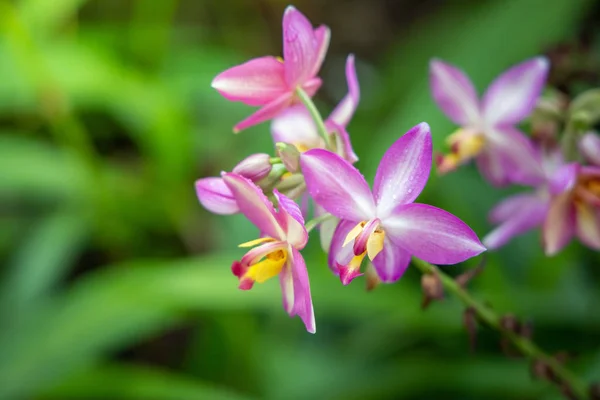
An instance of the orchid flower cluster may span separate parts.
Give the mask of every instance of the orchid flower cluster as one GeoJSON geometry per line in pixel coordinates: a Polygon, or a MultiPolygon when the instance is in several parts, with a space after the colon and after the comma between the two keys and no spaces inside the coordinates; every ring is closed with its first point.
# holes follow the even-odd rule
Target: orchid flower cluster
{"type": "Polygon", "coordinates": [[[461,70],[440,60],[431,60],[430,79],[433,98],[445,114],[461,128],[446,139],[451,152],[434,158],[439,173],[447,173],[474,158],[483,176],[495,186],[514,184],[529,186],[532,191],[507,198],[492,210],[489,219],[498,226],[481,241],[469,226],[447,211],[415,201],[426,185],[434,159],[430,126],[424,121],[399,137],[382,156],[371,188],[354,164],[358,161],[347,128],[359,103],[360,90],[352,54],[348,56],[345,70],[348,92],[325,120],[311,100],[323,83],[318,75],[329,45],[330,31],[326,26],[313,27],[310,21],[291,5],[283,14],[283,58],[268,56],[256,58],[222,72],[214,78],[212,85],[225,99],[260,108],[235,126],[234,133],[270,120],[275,154],[252,154],[219,177],[202,178],[195,183],[200,204],[215,214],[242,214],[258,228],[257,237],[239,246],[249,250],[230,267],[244,291],[273,277],[279,277],[284,308],[290,316],[299,316],[310,333],[316,330],[307,266],[301,254],[313,229],[318,226],[321,245],[328,256],[328,267],[345,284],[366,273],[368,288],[380,283],[392,283],[401,278],[413,257],[434,264],[455,264],[505,244],[512,237],[537,226],[543,226],[544,248],[548,254],[557,253],[574,234],[591,247],[600,249],[600,138],[592,133],[584,135],[578,144],[587,161],[567,159],[558,146],[542,145],[525,135],[516,125],[533,113],[550,68],[545,58],[538,57],[511,68],[493,82],[479,102],[472,83],[461,70]]]}

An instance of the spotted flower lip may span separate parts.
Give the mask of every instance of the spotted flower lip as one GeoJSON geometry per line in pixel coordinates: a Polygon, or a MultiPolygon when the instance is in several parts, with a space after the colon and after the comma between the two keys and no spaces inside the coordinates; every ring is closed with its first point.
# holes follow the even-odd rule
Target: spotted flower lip
{"type": "Polygon", "coordinates": [[[413,203],[424,187],[429,177],[432,158],[431,132],[427,123],[421,123],[410,130],[396,141],[385,153],[377,170],[373,192],[358,170],[338,155],[323,149],[309,150],[301,156],[301,167],[305,177],[308,191],[317,204],[333,215],[341,219],[332,239],[329,263],[331,268],[343,279],[355,276],[363,256],[368,256],[373,263],[379,277],[384,282],[394,282],[400,278],[409,264],[411,255],[436,264],[454,264],[474,256],[485,250],[474,232],[462,221],[450,213],[429,205],[413,203]]]}
{"type": "Polygon", "coordinates": [[[255,282],[261,283],[275,276],[279,276],[283,299],[284,308],[290,316],[299,315],[309,332],[314,333],[316,329],[307,270],[304,260],[300,252],[307,243],[308,236],[302,215],[296,203],[275,190],[274,195],[278,203],[277,211],[260,189],[251,181],[234,173],[222,173],[223,181],[230,190],[242,214],[260,230],[260,238],[243,244],[239,247],[253,247],[242,258],[232,264],[232,271],[240,280],[240,289],[249,290],[255,282]]]}
{"type": "Polygon", "coordinates": [[[480,172],[493,184],[499,186],[511,183],[528,184],[536,184],[543,181],[543,172],[539,167],[538,156],[532,144],[515,125],[528,116],[532,111],[545,83],[549,68],[549,63],[545,57],[537,57],[511,67],[492,82],[480,101],[473,85],[467,76],[459,68],[437,59],[430,61],[430,85],[433,99],[444,113],[461,128],[447,139],[452,153],[438,158],[438,172],[444,173],[454,169],[471,158],[475,158],[480,172]]]}
{"type": "Polygon", "coordinates": [[[260,106],[259,110],[239,123],[234,128],[234,133],[273,118],[283,110],[294,103],[296,88],[302,88],[310,96],[314,95],[321,85],[321,79],[317,76],[328,48],[330,36],[330,29],[324,25],[314,29],[308,19],[293,6],[288,6],[284,13],[282,25],[283,31],[283,60],[270,56],[256,58],[237,66],[232,67],[216,76],[212,82],[212,87],[227,99],[231,101],[238,101],[251,106],[260,106]]]}

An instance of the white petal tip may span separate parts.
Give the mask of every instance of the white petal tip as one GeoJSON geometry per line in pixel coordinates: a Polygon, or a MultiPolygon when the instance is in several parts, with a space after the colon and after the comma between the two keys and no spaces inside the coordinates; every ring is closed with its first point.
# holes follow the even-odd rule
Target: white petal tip
{"type": "Polygon", "coordinates": [[[295,6],[291,5],[288,5],[285,10],[284,13],[284,15],[289,13],[292,12],[296,11],[296,10],[295,6]]]}

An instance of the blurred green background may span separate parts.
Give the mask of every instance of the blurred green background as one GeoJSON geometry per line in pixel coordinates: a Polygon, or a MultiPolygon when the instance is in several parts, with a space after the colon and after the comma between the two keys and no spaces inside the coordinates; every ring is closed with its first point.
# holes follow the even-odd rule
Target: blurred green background
{"type": "MultiPolygon", "coordinates": [[[[531,380],[527,361],[504,356],[496,332],[479,329],[477,353],[470,353],[459,301],[450,297],[422,312],[418,270],[410,269],[401,281],[366,293],[362,278],[345,288],[329,271],[316,239],[304,251],[310,274],[318,333],[307,334],[298,318],[290,319],[282,309],[278,282],[270,281],[247,292],[239,291],[229,265],[243,254],[235,245],[254,238],[257,232],[242,216],[211,216],[196,202],[194,180],[230,169],[247,154],[273,150],[267,123],[234,136],[231,127],[252,111],[249,107],[228,102],[209,87],[218,72],[253,57],[281,53],[281,16],[287,3],[280,0],[199,1],[185,0],[0,0],[0,319],[0,399],[426,399],[548,399],[561,397],[549,384],[531,380]]],[[[429,99],[428,59],[437,56],[465,68],[480,91],[507,66],[544,52],[556,63],[552,82],[568,92],[599,84],[600,4],[584,0],[415,1],[299,0],[294,4],[315,23],[332,27],[332,43],[321,75],[325,83],[315,100],[326,114],[346,92],[343,68],[346,54],[355,52],[363,98],[349,130],[360,160],[358,165],[370,179],[384,150],[410,127],[422,121],[430,122],[437,150],[443,150],[443,138],[455,128],[429,99]]],[[[551,353],[567,349],[574,356],[569,365],[589,381],[600,380],[600,256],[575,243],[553,259],[545,258],[539,246],[539,232],[532,232],[489,256],[485,271],[469,285],[473,292],[501,313],[510,312],[534,322],[534,339],[551,353]]],[[[491,205],[515,189],[493,190],[471,166],[443,178],[433,176],[420,201],[443,207],[468,222],[481,237],[492,228],[484,218],[491,205]]],[[[455,275],[479,262],[472,260],[464,265],[444,268],[455,275]]]]}

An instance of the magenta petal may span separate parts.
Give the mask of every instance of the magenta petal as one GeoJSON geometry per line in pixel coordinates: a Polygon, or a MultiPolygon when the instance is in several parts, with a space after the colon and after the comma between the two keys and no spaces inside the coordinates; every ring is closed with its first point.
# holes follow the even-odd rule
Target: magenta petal
{"type": "Polygon", "coordinates": [[[573,188],[577,182],[577,178],[581,169],[580,165],[576,163],[571,163],[560,166],[552,175],[549,180],[549,185],[550,193],[554,195],[560,194],[573,188]]]}
{"type": "Polygon", "coordinates": [[[345,128],[341,125],[337,125],[330,120],[329,120],[324,123],[329,132],[333,132],[336,141],[336,145],[337,153],[344,159],[352,164],[358,161],[358,157],[353,150],[349,135],[345,128]]]}
{"type": "Polygon", "coordinates": [[[489,87],[482,100],[482,109],[485,122],[491,126],[502,125],[512,125],[519,122],[531,113],[545,83],[549,69],[549,61],[543,57],[536,57],[511,68],[498,77],[489,87]]]}
{"type": "Polygon", "coordinates": [[[278,207],[279,211],[277,215],[280,225],[286,231],[287,241],[297,249],[303,249],[308,240],[308,234],[304,225],[304,219],[298,205],[293,201],[275,189],[273,192],[278,202],[278,207]]]}
{"type": "Polygon", "coordinates": [[[355,222],[345,220],[341,220],[338,224],[333,234],[328,254],[328,265],[337,276],[338,272],[337,264],[343,265],[347,265],[354,256],[353,248],[352,244],[350,244],[343,246],[346,237],[351,230],[356,226],[355,222]]]}
{"type": "Polygon", "coordinates": [[[233,194],[222,178],[212,177],[197,180],[195,184],[196,192],[200,203],[208,210],[217,214],[233,214],[239,212],[238,206],[233,194]]]}
{"type": "Polygon", "coordinates": [[[575,212],[570,193],[564,193],[554,197],[550,204],[549,210],[543,225],[543,244],[546,255],[551,256],[557,254],[571,239],[575,233],[575,212]]]}
{"type": "Polygon", "coordinates": [[[383,221],[383,227],[387,235],[394,244],[403,248],[413,255],[428,262],[439,264],[454,264],[475,256],[483,252],[485,248],[471,228],[458,218],[444,210],[428,205],[415,203],[405,205],[395,209],[393,214],[383,221]]]}
{"type": "Polygon", "coordinates": [[[479,119],[479,105],[476,91],[468,77],[459,69],[440,60],[435,59],[430,62],[430,85],[433,98],[437,104],[450,119],[457,124],[462,126],[476,123],[479,119]]]}
{"type": "Polygon", "coordinates": [[[284,308],[290,316],[298,315],[304,323],[308,332],[315,333],[316,329],[313,307],[307,270],[303,257],[298,250],[292,248],[289,261],[280,274],[280,281],[282,292],[284,308]]]}
{"type": "Polygon", "coordinates": [[[310,74],[313,70],[318,58],[317,49],[318,43],[309,20],[293,6],[288,6],[284,13],[282,25],[283,27],[283,48],[285,71],[285,79],[288,86],[293,89],[298,85],[303,83],[307,78],[311,78],[310,74]]]}
{"type": "Polygon", "coordinates": [[[348,56],[346,64],[346,76],[348,88],[348,92],[332,112],[328,118],[328,121],[332,121],[336,124],[345,127],[348,125],[358,105],[360,98],[360,90],[355,68],[354,57],[352,54],[348,56]]]}
{"type": "Polygon", "coordinates": [[[322,149],[314,149],[306,152],[300,157],[301,169],[305,178],[308,192],[316,203],[333,215],[339,218],[357,222],[370,219],[375,213],[375,206],[368,184],[358,170],[339,156],[329,151],[322,149]]]}
{"type": "Polygon", "coordinates": [[[493,249],[501,247],[505,244],[512,238],[534,228],[542,225],[548,210],[548,200],[534,194],[528,194],[526,195],[518,195],[510,197],[502,202],[492,210],[491,215],[501,224],[483,238],[483,243],[489,249],[493,249]]]}
{"type": "Polygon", "coordinates": [[[308,148],[322,147],[322,140],[319,135],[315,124],[310,114],[304,105],[298,104],[290,107],[284,110],[272,120],[271,131],[273,139],[275,143],[280,142],[288,143],[296,145],[302,145],[308,148]]]}
{"type": "Polygon", "coordinates": [[[545,182],[546,176],[539,154],[534,148],[532,143],[525,135],[515,128],[508,127],[496,128],[490,132],[486,132],[486,138],[487,142],[484,150],[478,157],[478,165],[483,175],[493,184],[499,186],[509,183],[516,183],[535,186],[545,182]]]}
{"type": "Polygon", "coordinates": [[[264,106],[247,118],[237,124],[234,128],[235,133],[273,118],[286,108],[292,103],[293,95],[290,93],[286,93],[264,106]]]}
{"type": "Polygon", "coordinates": [[[231,101],[239,101],[251,106],[261,106],[270,102],[280,96],[288,90],[285,82],[284,71],[284,64],[274,57],[268,56],[254,59],[240,65],[230,68],[216,76],[212,82],[212,87],[214,88],[226,98],[231,101]]]}
{"type": "Polygon", "coordinates": [[[279,224],[272,204],[258,187],[249,180],[239,175],[232,173],[222,173],[224,181],[232,192],[241,212],[256,226],[258,227],[261,233],[273,238],[285,241],[286,239],[285,233],[279,224]]]}
{"type": "Polygon", "coordinates": [[[377,205],[377,215],[381,218],[385,218],[396,206],[409,203],[415,200],[423,189],[429,176],[432,159],[432,142],[430,129],[428,123],[421,123],[410,130],[396,141],[386,152],[381,161],[376,174],[374,184],[374,195],[377,205]]]}
{"type": "Polygon", "coordinates": [[[580,150],[584,157],[590,162],[600,167],[600,138],[597,134],[593,133],[586,133],[582,138],[580,142],[580,150]]]}
{"type": "Polygon", "coordinates": [[[318,74],[326,55],[329,46],[331,33],[329,27],[322,25],[314,30],[314,35],[317,43],[316,48],[316,56],[311,70],[309,76],[312,77],[318,74]]]}
{"type": "Polygon", "coordinates": [[[410,255],[407,251],[392,243],[389,238],[386,237],[384,243],[384,249],[376,256],[372,262],[377,273],[382,282],[392,283],[398,280],[405,272],[410,262],[410,255]]]}

